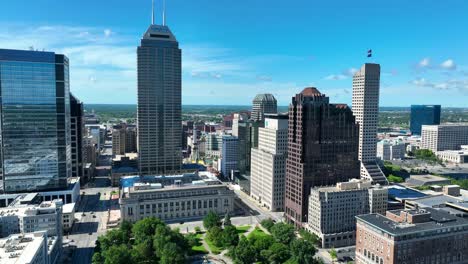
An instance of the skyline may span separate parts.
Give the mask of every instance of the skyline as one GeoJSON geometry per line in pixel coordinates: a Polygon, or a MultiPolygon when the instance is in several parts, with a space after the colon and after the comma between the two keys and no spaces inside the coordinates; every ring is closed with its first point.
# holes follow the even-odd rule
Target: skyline
{"type": "MultiPolygon", "coordinates": [[[[398,1],[382,5],[367,1],[352,3],[337,1],[312,5],[301,0],[293,5],[276,1],[265,6],[263,1],[241,4],[224,0],[216,6],[205,0],[194,3],[178,0],[169,0],[167,4],[167,23],[178,38],[182,49],[183,77],[182,89],[183,105],[249,105],[257,93],[271,93],[278,99],[278,105],[287,105],[293,95],[308,86],[315,86],[330,97],[331,102],[351,105],[352,73],[365,62],[376,62],[382,65],[381,106],[400,106],[407,107],[411,104],[440,104],[444,107],[463,107],[468,97],[468,59],[463,49],[468,43],[468,37],[462,35],[466,19],[462,14],[468,4],[457,0],[449,6],[442,3],[427,3],[423,5],[398,1]],[[371,47],[374,57],[367,61],[366,53],[371,47]],[[437,21],[427,17],[439,17],[437,21]],[[343,8],[335,9],[337,3],[343,8]]],[[[136,4],[123,1],[101,1],[97,3],[86,0],[79,3],[63,3],[53,0],[39,3],[22,0],[6,4],[0,10],[0,48],[26,49],[30,46],[67,55],[70,59],[71,91],[86,104],[136,104],[136,48],[151,20],[151,0],[140,1],[136,4]]],[[[161,1],[156,1],[156,23],[161,24],[161,1]]]]}

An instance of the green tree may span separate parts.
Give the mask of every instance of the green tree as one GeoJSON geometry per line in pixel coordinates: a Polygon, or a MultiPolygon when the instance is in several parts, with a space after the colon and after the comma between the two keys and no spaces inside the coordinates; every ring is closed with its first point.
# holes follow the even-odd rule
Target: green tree
{"type": "Polygon", "coordinates": [[[260,236],[253,238],[252,239],[256,240],[251,242],[253,242],[253,244],[254,248],[258,251],[256,252],[261,252],[262,250],[266,250],[270,248],[271,245],[275,243],[275,239],[271,236],[270,235],[266,235],[264,236],[260,236]]]}
{"type": "Polygon", "coordinates": [[[150,260],[155,259],[155,253],[153,249],[153,240],[151,239],[147,239],[133,246],[132,255],[133,259],[137,261],[138,262],[143,262],[146,260],[150,260]]]}
{"type": "Polygon", "coordinates": [[[279,243],[274,243],[266,250],[261,251],[261,255],[264,260],[265,263],[276,264],[284,263],[285,262],[291,257],[289,247],[283,244],[279,243]]]}
{"type": "Polygon", "coordinates": [[[330,256],[332,259],[332,261],[336,261],[337,257],[337,253],[335,249],[333,247],[329,252],[330,256]]]}
{"type": "Polygon", "coordinates": [[[164,249],[166,245],[170,243],[174,243],[184,252],[189,252],[189,246],[187,241],[183,235],[178,232],[175,232],[168,227],[169,226],[163,225],[165,226],[158,226],[155,233],[153,242],[153,246],[157,256],[162,259],[162,254],[164,249]]]}
{"type": "Polygon", "coordinates": [[[125,243],[128,243],[132,234],[132,228],[133,226],[131,222],[127,221],[124,220],[120,225],[120,230],[124,233],[125,237],[124,236],[125,243]]]}
{"type": "Polygon", "coordinates": [[[165,223],[160,220],[160,219],[153,217],[147,217],[135,223],[132,228],[132,232],[135,239],[136,243],[139,243],[148,239],[152,238],[155,233],[156,229],[161,226],[165,226],[165,223]]]}
{"type": "Polygon", "coordinates": [[[124,264],[133,263],[132,259],[131,252],[127,247],[126,245],[112,245],[108,250],[104,251],[102,255],[104,258],[104,264],[124,264]]]}
{"type": "Polygon", "coordinates": [[[219,216],[215,212],[211,211],[204,217],[203,221],[203,225],[207,231],[208,230],[215,226],[221,226],[221,222],[219,216]]]}
{"type": "Polygon", "coordinates": [[[197,225],[194,229],[196,233],[201,233],[201,228],[198,226],[197,225]]]}
{"type": "Polygon", "coordinates": [[[304,229],[300,229],[299,232],[300,236],[305,240],[310,241],[315,245],[318,245],[319,241],[319,237],[315,234],[308,231],[304,229]]]}
{"type": "Polygon", "coordinates": [[[239,240],[239,235],[238,235],[236,227],[231,225],[227,225],[222,232],[222,243],[224,247],[235,246],[238,244],[239,240]]]}
{"type": "Polygon", "coordinates": [[[242,236],[237,247],[234,248],[233,257],[234,263],[239,264],[251,264],[255,262],[256,260],[255,255],[256,257],[256,252],[255,248],[251,245],[248,239],[244,236],[242,236]]]}
{"type": "Polygon", "coordinates": [[[400,183],[404,182],[404,179],[401,177],[391,174],[387,177],[387,178],[389,182],[396,183],[400,183]]]}
{"type": "Polygon", "coordinates": [[[225,227],[228,226],[232,225],[230,216],[228,212],[227,212],[224,218],[224,225],[225,227]]]}
{"type": "Polygon", "coordinates": [[[292,240],[290,247],[290,248],[292,255],[292,259],[298,263],[299,264],[311,264],[316,263],[314,256],[317,250],[316,249],[314,245],[311,241],[307,241],[303,239],[297,239],[293,241],[292,240]]]}
{"type": "Polygon", "coordinates": [[[186,239],[189,246],[189,247],[198,246],[199,244],[199,239],[198,239],[196,234],[192,233],[185,235],[185,239],[186,239]]]}
{"type": "Polygon", "coordinates": [[[269,231],[271,231],[271,228],[275,225],[274,221],[270,218],[266,219],[265,219],[261,221],[261,225],[266,229],[269,231]]]}
{"type": "Polygon", "coordinates": [[[262,251],[265,251],[269,249],[271,245],[275,243],[275,239],[270,235],[267,235],[263,236],[254,236],[249,238],[250,241],[254,248],[256,252],[256,259],[262,262],[267,262],[267,258],[266,258],[262,255],[262,251]]]}
{"type": "Polygon", "coordinates": [[[161,255],[161,259],[160,262],[162,264],[184,264],[185,262],[184,252],[176,244],[171,242],[165,245],[161,255]]]}
{"type": "Polygon", "coordinates": [[[277,242],[282,243],[288,245],[294,239],[295,235],[294,230],[294,226],[291,225],[286,223],[276,223],[271,229],[271,233],[277,242]]]}
{"type": "Polygon", "coordinates": [[[100,264],[104,263],[104,259],[101,254],[100,252],[95,252],[92,257],[92,264],[100,264]]]}
{"type": "Polygon", "coordinates": [[[108,250],[111,246],[125,244],[125,241],[128,241],[125,234],[122,230],[118,229],[114,229],[109,231],[104,235],[98,237],[98,240],[96,244],[98,245],[98,249],[102,252],[108,250]]]}
{"type": "Polygon", "coordinates": [[[212,226],[208,231],[206,236],[208,240],[210,240],[215,246],[220,247],[223,245],[223,231],[220,227],[216,226],[212,226]]]}
{"type": "Polygon", "coordinates": [[[164,223],[156,218],[146,218],[133,224],[127,222],[123,222],[119,229],[109,230],[105,236],[100,236],[96,242],[95,253],[92,260],[94,264],[146,263],[150,264],[155,263],[185,263],[186,253],[190,251],[190,246],[188,240],[177,229],[172,230],[164,223]]]}

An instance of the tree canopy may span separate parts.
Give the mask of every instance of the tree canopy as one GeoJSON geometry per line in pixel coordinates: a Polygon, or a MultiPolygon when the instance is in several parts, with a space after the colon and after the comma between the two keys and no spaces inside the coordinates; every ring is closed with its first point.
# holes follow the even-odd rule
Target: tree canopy
{"type": "Polygon", "coordinates": [[[186,258],[191,252],[191,248],[187,239],[177,230],[171,230],[165,223],[158,219],[153,217],[149,217],[132,224],[124,221],[119,228],[108,231],[105,235],[98,237],[96,244],[95,252],[92,259],[92,264],[119,264],[142,263],[152,263],[181,264],[186,262],[186,258]]]}
{"type": "Polygon", "coordinates": [[[271,227],[271,233],[277,242],[282,243],[288,245],[292,241],[295,236],[294,230],[295,232],[294,226],[284,223],[278,223],[271,227]]]}
{"type": "Polygon", "coordinates": [[[203,221],[203,225],[207,231],[208,230],[215,226],[221,226],[221,221],[219,216],[215,212],[211,211],[204,217],[203,221]]]}

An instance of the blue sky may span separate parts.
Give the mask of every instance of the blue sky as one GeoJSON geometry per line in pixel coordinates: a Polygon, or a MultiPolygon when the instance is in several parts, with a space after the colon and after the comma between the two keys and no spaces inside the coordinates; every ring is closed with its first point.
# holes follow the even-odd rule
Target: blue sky
{"type": "MultiPolygon", "coordinates": [[[[313,85],[331,97],[332,102],[351,103],[352,73],[365,62],[379,62],[382,67],[381,94],[380,98],[381,106],[407,106],[411,104],[441,104],[445,106],[468,107],[468,2],[463,0],[435,1],[404,1],[294,0],[290,1],[266,0],[195,0],[167,0],[167,23],[178,39],[183,50],[183,104],[250,104],[256,93],[273,92],[281,105],[287,105],[293,95],[304,87],[313,85]],[[368,59],[365,55],[368,48],[373,48],[374,58],[368,59]]],[[[65,53],[71,60],[71,91],[86,103],[136,103],[136,48],[142,35],[149,25],[151,16],[151,0],[82,0],[78,1],[40,0],[17,0],[0,2],[0,48],[27,49],[31,47],[65,53]]],[[[160,0],[156,0],[156,10],[160,11],[160,0]]],[[[158,12],[157,21],[162,20],[158,12]]]]}

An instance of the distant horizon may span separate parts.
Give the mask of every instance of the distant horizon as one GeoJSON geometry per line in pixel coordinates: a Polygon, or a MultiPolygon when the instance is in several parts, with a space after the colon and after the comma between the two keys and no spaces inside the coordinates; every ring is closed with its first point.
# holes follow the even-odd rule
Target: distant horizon
{"type": "MultiPolygon", "coordinates": [[[[231,104],[182,104],[182,106],[215,106],[217,107],[228,106],[247,107],[245,106],[252,107],[252,105],[231,104]]],[[[126,103],[87,103],[83,102],[85,106],[85,107],[91,105],[126,105],[130,106],[137,105],[137,103],[130,104],[126,103]]],[[[408,106],[379,106],[379,108],[409,108],[412,106],[410,105],[408,106]]],[[[444,107],[442,104],[441,107],[443,109],[451,108],[464,109],[468,109],[468,106],[464,107],[452,106],[448,106],[444,107]]],[[[288,105],[278,105],[278,107],[288,107],[288,105]]],[[[428,105],[438,105],[436,104],[425,104],[428,105]]],[[[417,105],[425,105],[423,104],[414,104],[417,105]]]]}

